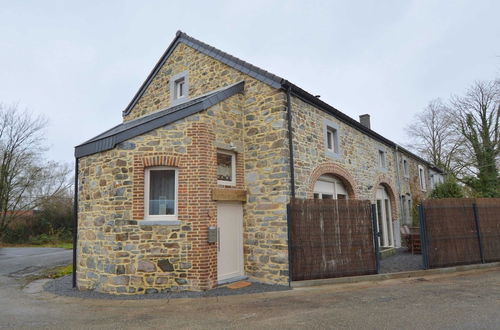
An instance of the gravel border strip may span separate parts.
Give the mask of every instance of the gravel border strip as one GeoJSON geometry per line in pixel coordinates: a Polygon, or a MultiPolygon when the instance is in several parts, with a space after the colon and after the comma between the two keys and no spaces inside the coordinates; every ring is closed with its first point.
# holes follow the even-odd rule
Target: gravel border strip
{"type": "Polygon", "coordinates": [[[44,290],[51,293],[61,296],[73,297],[87,299],[100,299],[123,300],[163,299],[189,298],[210,297],[225,296],[245,294],[259,293],[277,291],[284,291],[291,290],[291,287],[280,285],[272,285],[255,282],[251,282],[251,285],[240,289],[230,289],[223,286],[211,290],[199,292],[184,291],[182,292],[165,292],[150,294],[124,295],[115,295],[91,291],[80,291],[72,288],[72,278],[70,274],[66,276],[52,280],[44,285],[44,290]]]}

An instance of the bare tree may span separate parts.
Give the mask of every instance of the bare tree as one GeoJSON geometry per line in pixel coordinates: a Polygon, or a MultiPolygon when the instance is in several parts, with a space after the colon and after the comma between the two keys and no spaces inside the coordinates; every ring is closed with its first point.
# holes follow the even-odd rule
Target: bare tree
{"type": "Polygon", "coordinates": [[[409,125],[406,130],[410,140],[408,147],[414,150],[425,159],[449,173],[459,177],[467,166],[466,158],[462,157],[466,153],[463,147],[463,138],[453,125],[453,118],[450,108],[445,105],[439,98],[431,101],[423,111],[415,115],[414,123],[409,125]]]}
{"type": "Polygon", "coordinates": [[[63,189],[68,189],[71,182],[67,179],[69,171],[64,167],[43,161],[43,152],[46,150],[43,145],[43,133],[48,121],[43,116],[35,116],[29,112],[19,110],[17,105],[7,106],[0,104],[0,240],[11,222],[19,211],[31,210],[37,207],[43,197],[60,193],[63,189]]]}
{"type": "Polygon", "coordinates": [[[460,132],[464,139],[465,145],[471,153],[471,165],[469,169],[472,175],[466,183],[483,197],[491,197],[500,196],[500,181],[497,163],[500,156],[500,83],[498,81],[477,81],[467,90],[464,96],[454,96],[451,101],[455,120],[455,126],[460,132]]]}

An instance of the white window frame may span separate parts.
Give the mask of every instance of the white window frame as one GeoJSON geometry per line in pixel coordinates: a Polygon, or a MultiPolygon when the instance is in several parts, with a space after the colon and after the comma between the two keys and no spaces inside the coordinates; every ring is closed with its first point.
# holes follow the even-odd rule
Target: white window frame
{"type": "Polygon", "coordinates": [[[403,171],[404,177],[408,178],[409,176],[409,163],[407,158],[403,158],[403,171]]]}
{"type": "Polygon", "coordinates": [[[426,191],[426,179],[425,170],[423,166],[422,165],[418,165],[418,170],[419,184],[422,191],[426,191]]]}
{"type": "Polygon", "coordinates": [[[342,149],[340,143],[341,131],[339,125],[329,120],[325,119],[323,123],[324,146],[325,154],[328,157],[335,159],[341,159],[342,149]],[[330,141],[332,148],[327,147],[330,141]],[[331,138],[329,140],[329,134],[331,138]]]}
{"type": "Polygon", "coordinates": [[[179,99],[184,98],[186,97],[185,88],[185,78],[183,77],[174,82],[174,87],[175,99],[179,99]],[[181,93],[182,90],[182,95],[181,93]]]}
{"type": "Polygon", "coordinates": [[[169,85],[170,92],[171,106],[175,105],[180,104],[187,101],[189,93],[189,80],[188,71],[184,71],[171,77],[169,85]],[[181,96],[180,93],[179,84],[183,84],[183,93],[181,96]]]}
{"type": "Polygon", "coordinates": [[[339,153],[338,148],[338,132],[335,128],[328,126],[326,131],[327,137],[326,136],[327,141],[327,149],[331,152],[337,154],[339,153]],[[331,145],[331,149],[328,145],[329,144],[331,145]],[[330,139],[329,137],[330,135],[330,139]]]}
{"type": "Polygon", "coordinates": [[[379,167],[382,169],[387,169],[387,158],[386,151],[383,149],[379,148],[378,151],[378,157],[379,167]]]}
{"type": "MultiPolygon", "coordinates": [[[[217,183],[220,185],[232,186],[236,186],[236,153],[231,151],[222,150],[218,149],[216,154],[221,154],[230,155],[231,157],[231,167],[232,167],[231,171],[232,175],[232,179],[231,181],[221,180],[217,180],[217,183]]],[[[216,163],[218,169],[218,162],[217,164],[216,163]]]]}
{"type": "Polygon", "coordinates": [[[157,166],[153,167],[145,168],[144,179],[144,220],[178,220],[178,170],[177,168],[161,166],[157,166]],[[149,206],[150,184],[150,172],[156,170],[173,170],[175,173],[175,184],[174,182],[175,188],[175,200],[174,215],[149,215],[149,206]]]}

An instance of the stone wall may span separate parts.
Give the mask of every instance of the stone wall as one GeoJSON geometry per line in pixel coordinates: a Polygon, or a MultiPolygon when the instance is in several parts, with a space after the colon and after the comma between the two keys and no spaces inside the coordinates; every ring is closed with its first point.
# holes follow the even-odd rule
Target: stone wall
{"type": "Polygon", "coordinates": [[[119,294],[149,293],[164,290],[205,290],[217,285],[217,245],[207,243],[208,226],[216,225],[217,213],[216,202],[211,200],[212,188],[245,189],[249,192],[248,201],[244,205],[244,233],[245,273],[252,278],[264,282],[287,283],[286,206],[288,174],[284,126],[283,95],[265,85],[250,81],[242,95],[238,94],[200,113],[122,143],[115,149],[81,158],[79,164],[79,212],[78,287],[119,294]],[[149,166],[171,166],[177,168],[179,173],[178,218],[181,224],[168,226],[142,225],[144,208],[144,169],[149,166]],[[217,186],[216,171],[216,152],[218,148],[227,149],[236,148],[237,158],[237,172],[236,187],[217,186]],[[269,124],[273,129],[265,128],[269,124]]]}
{"type": "MultiPolygon", "coordinates": [[[[390,195],[393,221],[402,217],[400,209],[398,177],[396,166],[396,155],[393,147],[384,144],[353,127],[342,122],[334,117],[295,97],[292,97],[294,146],[296,191],[297,197],[302,198],[312,198],[314,184],[321,174],[334,174],[341,178],[348,191],[352,190],[349,194],[351,198],[375,200],[377,187],[380,185],[384,186],[390,195]],[[333,122],[338,128],[340,153],[340,157],[332,157],[326,152],[325,139],[325,129],[326,121],[333,122]],[[382,148],[386,153],[386,168],[380,168],[378,151],[382,148]]],[[[410,168],[410,176],[404,179],[401,153],[399,153],[401,188],[401,194],[409,193],[417,200],[424,198],[426,193],[421,190],[418,184],[418,174],[417,165],[423,165],[427,172],[426,178],[429,183],[427,166],[409,155],[405,155],[409,162],[410,168]]]]}
{"type": "MultiPolygon", "coordinates": [[[[244,156],[244,187],[248,192],[248,199],[244,206],[244,241],[245,271],[251,278],[265,282],[280,283],[288,283],[287,233],[286,224],[286,206],[289,196],[289,158],[286,119],[286,97],[284,93],[250,77],[181,43],[177,46],[144,93],[125,120],[133,119],[169,106],[170,102],[169,82],[171,77],[185,71],[188,72],[189,87],[188,96],[192,98],[240,81],[245,80],[245,89],[241,101],[241,110],[243,117],[240,121],[223,117],[221,121],[229,120],[243,126],[242,136],[243,141],[237,146],[244,156]]],[[[216,132],[218,147],[227,146],[230,139],[222,137],[218,124],[216,132]]]]}

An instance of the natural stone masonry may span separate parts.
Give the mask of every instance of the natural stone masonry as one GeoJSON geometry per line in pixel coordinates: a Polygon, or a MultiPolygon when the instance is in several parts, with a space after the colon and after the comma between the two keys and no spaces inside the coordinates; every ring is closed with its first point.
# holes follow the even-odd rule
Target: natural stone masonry
{"type": "MultiPolygon", "coordinates": [[[[227,67],[218,80],[208,77],[216,72],[211,68],[225,66],[181,44],[173,53],[173,58],[179,60],[178,51],[189,57],[186,61],[195,65],[193,69],[189,68],[190,98],[245,79],[245,93],[230,98],[201,113],[122,143],[114,150],[85,157],[80,160],[80,193],[79,218],[80,222],[78,288],[117,293],[153,292],[157,290],[202,290],[216,286],[217,257],[215,244],[207,244],[207,226],[216,225],[216,204],[210,198],[211,188],[218,187],[216,177],[216,148],[227,149],[232,143],[237,153],[237,189],[246,189],[250,194],[244,206],[244,233],[245,273],[252,278],[264,282],[286,284],[287,280],[286,203],[288,196],[288,156],[286,143],[285,100],[283,93],[227,67]],[[179,166],[179,218],[181,226],[140,226],[144,208],[143,176],[144,168],[158,165],[179,166]],[[209,81],[214,81],[212,85],[197,83],[196,74],[199,63],[204,63],[204,71],[199,74],[209,81]],[[110,266],[96,269],[87,267],[87,260],[98,260],[110,266]],[[128,221],[128,227],[108,225],[110,218],[128,221]],[[96,217],[103,217],[102,227],[89,226],[96,217]],[[103,235],[106,231],[124,235],[118,238],[103,235]],[[95,233],[96,238],[83,235],[87,231],[95,233]],[[120,275],[113,267],[120,264],[120,275]],[[145,229],[152,230],[142,236],[145,229]],[[105,192],[111,188],[112,194],[105,192]],[[125,246],[131,251],[123,251],[125,246]]],[[[131,119],[168,106],[169,96],[161,96],[164,104],[150,98],[154,93],[147,91],[126,120],[131,119]]],[[[186,70],[185,65],[171,69],[171,75],[186,70]]],[[[161,71],[169,72],[171,63],[167,62],[161,71]]],[[[162,88],[152,83],[148,90],[162,88]]]]}
{"type": "MultiPolygon", "coordinates": [[[[212,198],[213,189],[236,189],[247,193],[243,208],[244,271],[252,280],[280,284],[288,284],[288,255],[286,206],[290,197],[290,173],[285,91],[273,88],[185,45],[180,43],[163,65],[124,121],[147,115],[170,106],[170,80],[183,71],[188,73],[188,97],[192,98],[244,80],[244,91],[194,115],[120,143],[116,148],[79,159],[78,258],[77,283],[79,288],[119,294],[151,293],[160,291],[205,290],[217,286],[217,245],[207,242],[209,226],[217,226],[217,204],[212,198]],[[144,170],[155,166],[169,166],[178,170],[178,224],[162,225],[144,225],[144,170]],[[236,154],[236,186],[217,185],[217,149],[235,150],[236,154]]],[[[400,217],[398,194],[410,194],[415,201],[425,196],[418,184],[418,165],[425,165],[407,154],[411,175],[406,179],[401,173],[401,191],[398,192],[395,154],[391,148],[296,97],[292,97],[294,149],[297,197],[311,199],[315,181],[323,174],[336,174],[344,183],[351,198],[374,200],[377,186],[384,185],[389,192],[394,220],[400,217]],[[332,158],[325,153],[323,124],[326,119],[339,126],[340,157],[332,158]],[[381,170],[378,163],[378,147],[386,148],[387,166],[381,170]]],[[[402,174],[402,157],[399,153],[399,166],[402,174]]]]}
{"type": "MultiPolygon", "coordinates": [[[[292,101],[296,190],[297,196],[301,198],[312,198],[314,185],[319,176],[329,173],[338,176],[343,182],[351,198],[366,199],[374,201],[377,188],[380,184],[385,187],[389,194],[391,202],[393,220],[401,219],[400,206],[398,195],[396,163],[394,149],[373,138],[317,108],[293,96],[292,101]],[[329,156],[325,151],[324,132],[325,121],[334,122],[339,128],[339,140],[341,155],[334,158],[329,156]],[[386,152],[386,168],[382,169],[379,164],[378,151],[380,147],[385,148],[386,152]]],[[[400,168],[400,176],[402,181],[401,194],[410,193],[415,200],[415,205],[425,197],[418,184],[418,165],[427,166],[408,155],[406,155],[410,165],[410,179],[405,179],[403,174],[402,155],[399,152],[400,168]]],[[[429,186],[428,176],[426,178],[429,186]]]]}

